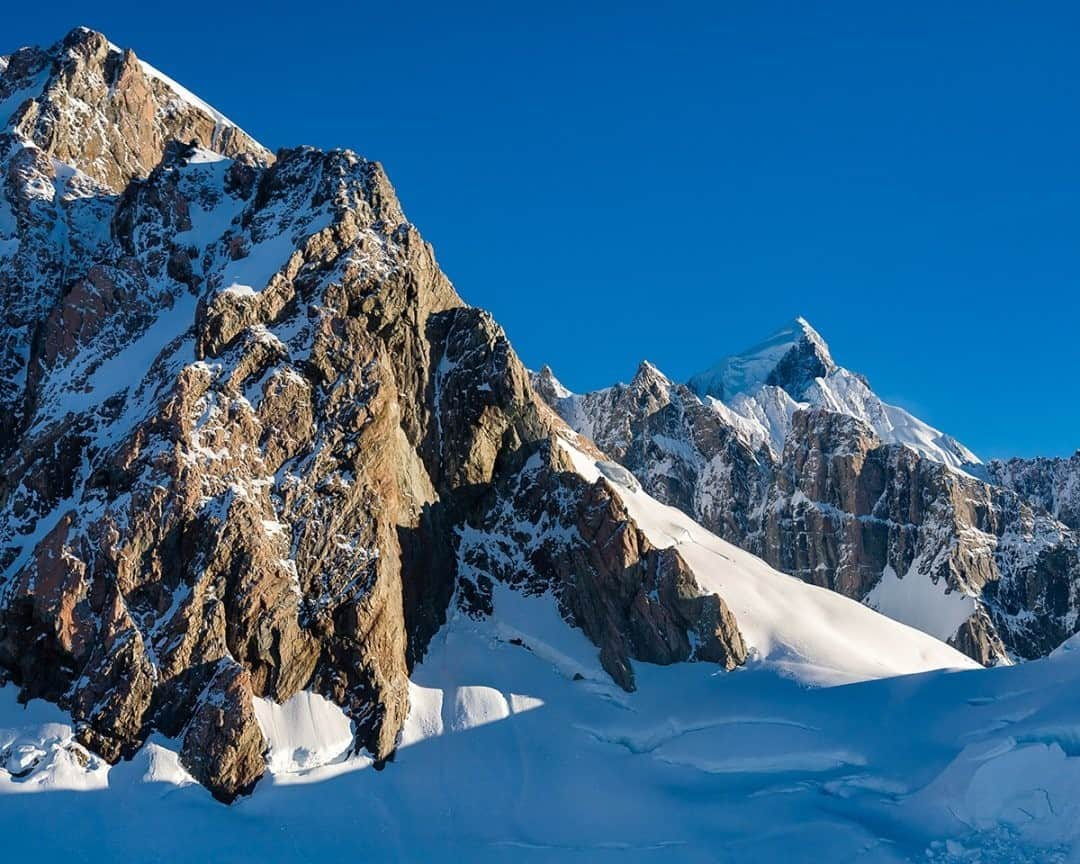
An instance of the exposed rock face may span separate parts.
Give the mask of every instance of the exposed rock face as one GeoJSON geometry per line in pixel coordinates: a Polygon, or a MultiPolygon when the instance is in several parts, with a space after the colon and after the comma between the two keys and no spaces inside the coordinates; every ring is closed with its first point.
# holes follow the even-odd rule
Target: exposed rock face
{"type": "Polygon", "coordinates": [[[743,546],[761,533],[762,506],[775,470],[775,459],[762,439],[755,440],[742,433],[730,411],[727,416],[700,401],[686,386],[673,383],[649,363],[643,363],[631,383],[576,397],[561,387],[548,367],[532,377],[536,388],[574,429],[595,441],[601,450],[633,472],[651,495],[688,513],[719,536],[743,546]]]}
{"type": "Polygon", "coordinates": [[[271,155],[231,122],[177,88],[128,50],[120,51],[101,34],[79,27],[50,49],[24,48],[10,56],[0,79],[0,102],[11,103],[14,114],[4,118],[16,138],[30,142],[46,155],[68,165],[77,166],[81,172],[107,188],[120,192],[132,178],[147,175],[156,165],[167,141],[192,142],[232,158],[244,152],[269,161],[271,155]]]}
{"type": "Polygon", "coordinates": [[[632,383],[578,396],[562,387],[547,367],[534,377],[536,389],[568,423],[631,471],[651,495],[684,511],[715,533],[761,557],[776,568],[857,599],[947,641],[984,664],[1045,655],[1080,627],[1080,557],[1076,537],[1064,522],[1072,517],[1073,460],[992,463],[986,471],[998,486],[956,469],[957,459],[975,459],[961,444],[874,397],[865,380],[836,366],[818,334],[802,321],[742,356],[730,360],[691,381],[704,397],[668,380],[650,364],[642,364],[632,383]],[[891,433],[902,424],[896,437],[915,431],[922,447],[883,440],[879,428],[891,433]],[[732,394],[730,404],[714,399],[713,394],[732,394]]]}
{"type": "Polygon", "coordinates": [[[591,484],[576,474],[558,446],[547,443],[531,454],[520,470],[497,486],[491,506],[461,533],[462,603],[472,613],[489,611],[493,578],[531,595],[553,592],[566,618],[576,624],[600,647],[600,660],[605,670],[626,690],[635,689],[631,658],[664,665],[694,659],[715,662],[729,670],[746,661],[746,649],[732,614],[720,596],[705,594],[675,548],[656,550],[628,515],[622,501],[603,477],[591,484]]]}
{"type": "Polygon", "coordinates": [[[250,696],[252,685],[247,671],[237,664],[224,662],[208,684],[192,714],[184,733],[180,757],[194,778],[212,790],[219,799],[229,804],[238,795],[250,792],[264,771],[263,754],[265,743],[255,720],[250,696]]]}
{"type": "Polygon", "coordinates": [[[991,461],[987,466],[989,479],[995,484],[1011,489],[1034,506],[1045,511],[1075,532],[1080,530],[1080,450],[1070,458],[1045,458],[998,460],[991,461]]]}
{"type": "Polygon", "coordinates": [[[254,696],[283,700],[312,687],[343,707],[355,723],[356,743],[380,762],[390,758],[408,709],[408,672],[442,622],[452,596],[484,581],[544,585],[559,594],[565,615],[595,640],[615,680],[633,687],[630,657],[660,662],[700,658],[729,668],[746,658],[736,623],[720,598],[703,596],[676,553],[653,550],[607,489],[591,487],[554,460],[527,478],[541,494],[570,490],[565,497],[537,502],[520,490],[529,456],[554,453],[553,436],[571,433],[534,393],[527,374],[491,316],[464,305],[401,208],[381,167],[348,151],[282,150],[274,159],[242,133],[96,34],[79,29],[51,50],[25,49],[2,63],[0,105],[26,90],[1,138],[7,180],[0,198],[0,268],[4,301],[0,497],[0,674],[20,685],[24,696],[55,700],[74,715],[82,742],[111,761],[131,755],[154,729],[182,740],[181,759],[190,772],[225,802],[249,791],[263,772],[264,741],[251,704],[254,696]],[[469,560],[468,532],[501,526],[511,500],[514,524],[549,514],[564,530],[545,539],[542,556],[514,564],[469,560]]]}
{"type": "MultiPolygon", "coordinates": [[[[219,114],[170,83],[128,51],[119,51],[103,35],[80,27],[49,49],[26,47],[4,58],[0,73],[0,175],[4,190],[0,207],[0,295],[4,324],[0,337],[0,459],[6,455],[3,448],[26,422],[37,393],[25,385],[43,348],[39,325],[48,314],[62,314],[54,304],[63,289],[74,291],[65,314],[86,318],[82,326],[93,326],[116,293],[134,290],[130,269],[121,263],[117,272],[108,275],[92,269],[108,241],[115,200],[133,178],[144,177],[159,163],[168,140],[191,142],[229,156],[243,156],[262,164],[272,161],[271,154],[219,114]],[[78,276],[86,276],[84,285],[71,287],[78,276]]],[[[156,311],[155,299],[150,297],[143,312],[156,311]]],[[[175,264],[185,266],[179,255],[175,264]]]]}
{"type": "Polygon", "coordinates": [[[1075,539],[1046,515],[1033,510],[1014,495],[927,459],[902,446],[882,444],[868,427],[845,415],[816,410],[797,412],[768,506],[763,556],[780,569],[855,598],[882,604],[872,593],[886,572],[903,575],[903,579],[928,580],[946,594],[955,592],[978,602],[956,631],[935,633],[983,663],[996,663],[1010,654],[1027,659],[1045,655],[1073,632],[1080,603],[1080,560],[1075,539]]]}

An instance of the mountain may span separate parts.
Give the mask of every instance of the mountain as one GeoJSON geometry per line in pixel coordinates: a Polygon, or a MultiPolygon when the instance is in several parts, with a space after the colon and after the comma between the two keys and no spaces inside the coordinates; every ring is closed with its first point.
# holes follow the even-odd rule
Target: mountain
{"type": "Polygon", "coordinates": [[[1080,549],[1070,520],[1074,472],[1067,462],[982,464],[972,452],[949,436],[876,396],[864,377],[837,366],[823,337],[800,317],[762,343],[691,378],[685,386],[671,381],[651,364],[643,363],[630,383],[578,396],[565,389],[548,366],[532,376],[535,388],[570,425],[635,474],[648,492],[786,573],[842,593],[951,644],[985,665],[1044,656],[1077,630],[1080,607],[1080,549]]]}
{"type": "Polygon", "coordinates": [[[777,454],[781,451],[795,410],[809,405],[854,417],[869,426],[883,443],[903,445],[929,459],[962,469],[982,464],[977,456],[953,438],[928,425],[901,408],[885,403],[872,390],[864,377],[836,365],[825,341],[806,319],[800,317],[765,341],[743,353],[726,359],[708,371],[692,376],[687,385],[703,399],[712,398],[725,403],[756,426],[754,431],[772,443],[777,454]]]}
{"type": "Polygon", "coordinates": [[[1069,458],[1046,458],[994,460],[987,464],[988,477],[995,484],[1012,490],[1036,507],[1046,512],[1075,532],[1080,531],[1080,450],[1069,458]]]}
{"type": "MultiPolygon", "coordinates": [[[[933,552],[964,502],[995,531],[995,562],[1011,547],[1056,591],[1041,556],[1069,549],[1043,532],[1059,524],[1015,495],[896,443],[884,443],[865,421],[806,402],[825,343],[783,351],[755,394],[764,413],[801,393],[780,455],[766,425],[642,366],[632,385],[581,398],[567,392],[548,370],[531,377],[491,315],[466,305],[403,210],[382,167],[349,151],[294,147],[271,153],[210,106],[102,35],[80,27],[49,48],[25,48],[0,59],[0,349],[0,797],[0,843],[8,857],[85,860],[584,860],[945,860],[990,847],[1006,861],[1057,854],[1076,839],[1076,770],[1069,721],[1078,670],[1074,640],[1040,662],[987,671],[946,643],[827,588],[783,573],[728,539],[758,538],[770,555],[838,555],[856,530],[871,550],[883,519],[846,519],[839,505],[882,500],[932,514],[907,539],[933,552]],[[776,516],[787,502],[810,528],[776,516]],[[821,515],[839,525],[831,539],[812,521],[821,515]]],[[[998,622],[988,593],[932,595],[920,612],[972,620],[998,622]]],[[[1016,619],[1037,620],[1030,590],[1016,619]]],[[[944,557],[964,564],[967,546],[944,557]]]]}
{"type": "MultiPolygon", "coordinates": [[[[466,525],[492,519],[493,489],[541,460],[531,480],[586,498],[603,492],[568,474],[550,443],[563,426],[532,393],[525,371],[490,315],[464,305],[402,210],[381,167],[348,151],[283,150],[272,156],[211,109],[98,34],[80,28],[50,49],[24,49],[5,59],[3,78],[6,239],[3,266],[5,370],[0,539],[0,666],[26,698],[48,698],[72,713],[81,743],[110,762],[133,755],[153,733],[180,738],[180,763],[224,801],[250,790],[266,769],[255,698],[285,701],[307,688],[342,706],[355,726],[355,743],[381,763],[392,756],[408,711],[408,676],[456,595],[457,547],[466,525]]],[[[641,542],[594,560],[576,554],[577,535],[563,532],[546,543],[552,560],[540,575],[601,648],[606,668],[632,688],[631,658],[668,662],[700,655],[732,667],[745,658],[738,631],[721,599],[704,596],[676,554],[660,555],[641,542]],[[595,599],[604,579],[618,579],[623,596],[595,599]],[[654,597],[648,591],[673,579],[678,588],[654,597]]],[[[589,522],[594,531],[633,530],[615,508],[589,522]]]]}
{"type": "Polygon", "coordinates": [[[593,641],[603,672],[628,693],[637,687],[635,664],[701,661],[729,671],[753,659],[807,680],[848,680],[964,664],[960,656],[915,631],[888,626],[867,610],[826,592],[814,592],[731,550],[706,556],[640,524],[617,465],[599,473],[574,461],[594,450],[541,401],[502,331],[487,313],[465,305],[402,210],[381,166],[351,153],[301,147],[270,153],[213,109],[99,34],[80,28],[49,49],[21,49],[3,62],[5,238],[3,268],[5,369],[0,526],[0,669],[26,699],[46,699],[71,714],[78,746],[110,763],[135,756],[157,735],[176,741],[178,766],[225,802],[250,791],[267,770],[265,708],[306,695],[341,707],[355,747],[381,766],[394,757],[410,711],[409,679],[454,607],[476,618],[495,617],[503,586],[554,602],[558,617],[593,641]],[[777,618],[776,587],[830,617],[848,618],[869,644],[853,652],[850,638],[777,618]],[[881,627],[894,634],[886,656],[879,645],[881,627]]]}

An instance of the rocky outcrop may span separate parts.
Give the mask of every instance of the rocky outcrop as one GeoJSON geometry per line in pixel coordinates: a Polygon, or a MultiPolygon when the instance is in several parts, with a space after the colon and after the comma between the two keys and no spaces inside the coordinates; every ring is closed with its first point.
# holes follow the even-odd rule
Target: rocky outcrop
{"type": "Polygon", "coordinates": [[[1032,506],[1045,511],[1074,532],[1080,532],[1080,450],[1069,458],[1056,458],[1041,457],[1026,459],[993,460],[987,464],[987,478],[995,484],[1010,489],[1029,502],[1032,506]]]}
{"type": "Polygon", "coordinates": [[[598,647],[602,667],[626,690],[636,688],[631,659],[664,665],[689,660],[708,661],[730,670],[746,661],[747,651],[731,610],[718,595],[704,593],[676,549],[656,549],[631,519],[617,493],[603,476],[591,484],[576,473],[559,445],[548,442],[532,452],[519,471],[490,491],[493,501],[460,535],[461,603],[472,614],[490,614],[494,580],[530,595],[553,593],[565,617],[581,628],[598,647]]]}
{"type": "Polygon", "coordinates": [[[263,738],[252,707],[254,696],[282,701],[308,687],[340,704],[355,724],[356,744],[381,764],[391,758],[408,710],[408,674],[445,618],[450,599],[474,585],[534,581],[558,588],[564,614],[596,641],[614,678],[633,687],[631,657],[660,663],[699,658],[730,668],[746,658],[735,621],[719,597],[703,597],[677,553],[651,548],[613,495],[553,461],[533,480],[537,492],[571,491],[544,503],[517,496],[526,462],[569,430],[533,391],[528,375],[490,315],[464,305],[414,226],[407,222],[383,168],[348,151],[282,150],[273,158],[217,114],[96,34],[81,29],[50,50],[25,49],[2,65],[0,103],[22,88],[28,93],[2,135],[8,178],[0,203],[19,216],[4,243],[3,414],[0,435],[0,676],[71,711],[82,743],[111,761],[131,756],[154,730],[180,740],[183,765],[224,802],[250,791],[263,773],[263,738]],[[502,524],[510,500],[516,525],[550,506],[565,531],[546,537],[544,556],[508,564],[469,559],[468,532],[502,524]],[[97,113],[76,123],[71,112],[97,105],[97,113]],[[610,539],[605,551],[581,538],[610,539]]]}

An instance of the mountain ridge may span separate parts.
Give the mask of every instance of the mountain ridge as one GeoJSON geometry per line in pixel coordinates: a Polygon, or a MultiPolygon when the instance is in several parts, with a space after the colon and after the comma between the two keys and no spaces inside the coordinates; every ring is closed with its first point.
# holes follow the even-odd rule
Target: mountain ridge
{"type": "Polygon", "coordinates": [[[645,361],[631,382],[577,396],[561,385],[549,367],[533,375],[536,389],[573,428],[590,438],[638,476],[646,490],[783,571],[836,590],[950,642],[984,664],[1042,656],[1075,630],[1080,589],[1080,555],[1073,527],[1056,517],[1074,518],[1075,469],[1072,462],[984,464],[957,440],[878,398],[863,377],[836,364],[823,337],[801,316],[766,340],[679,385],[645,361]]]}
{"type": "MultiPolygon", "coordinates": [[[[643,860],[866,861],[1057,860],[1076,845],[1080,780],[1074,745],[1077,637],[1048,651],[1070,631],[1070,529],[1014,492],[882,439],[864,420],[814,404],[786,412],[782,386],[765,382],[756,396],[763,420],[706,399],[643,362],[631,382],[582,398],[561,387],[550,368],[530,376],[492,315],[465,304],[401,206],[382,166],[347,150],[286,147],[271,156],[159,80],[101,35],[79,29],[62,41],[48,100],[58,120],[0,134],[0,357],[6,358],[0,450],[0,842],[10,859],[253,861],[295,859],[609,861],[643,860]],[[64,126],[65,104],[113,80],[91,128],[64,126]],[[915,598],[923,632],[873,610],[915,598]],[[982,671],[968,655],[995,658],[1028,650],[1040,661],[982,671]],[[795,577],[735,544],[749,538],[795,577]]],[[[1072,463],[990,465],[1002,481],[1070,518],[1072,463]]],[[[0,93],[21,93],[7,59],[0,61],[0,93]]],[[[775,382],[811,386],[795,362],[775,382]]]]}
{"type": "MultiPolygon", "coordinates": [[[[132,758],[156,735],[174,741],[178,766],[226,803],[250,792],[268,770],[265,712],[304,693],[339,707],[353,732],[353,744],[381,768],[394,757],[411,709],[409,677],[451,615],[490,619],[505,588],[549,598],[560,620],[592,641],[603,673],[628,693],[636,689],[635,663],[703,662],[728,671],[746,663],[752,650],[724,598],[670,544],[651,541],[624,505],[613,471],[580,471],[559,442],[602,457],[543,403],[501,329],[488,313],[465,305],[400,205],[382,166],[348,151],[285,147],[273,155],[155,76],[100,34],[78,29],[49,50],[25,49],[6,62],[0,85],[13,112],[2,153],[9,170],[0,201],[19,216],[5,225],[0,287],[10,313],[0,334],[6,373],[0,434],[0,676],[19,687],[21,698],[55,701],[73,718],[75,754],[93,753],[109,764],[132,758]],[[37,89],[23,86],[27,76],[45,76],[37,89]],[[91,94],[100,113],[85,120],[91,94]]],[[[917,632],[899,629],[896,638],[913,649],[893,672],[965,664],[961,656],[917,632]]],[[[860,621],[874,614],[831,596],[829,608],[860,621]]],[[[843,679],[858,663],[832,655],[843,679]]],[[[791,674],[818,675],[807,663],[789,663],[791,674]]],[[[787,579],[752,567],[750,579],[787,579]]],[[[708,567],[737,567],[720,555],[708,567]]]]}

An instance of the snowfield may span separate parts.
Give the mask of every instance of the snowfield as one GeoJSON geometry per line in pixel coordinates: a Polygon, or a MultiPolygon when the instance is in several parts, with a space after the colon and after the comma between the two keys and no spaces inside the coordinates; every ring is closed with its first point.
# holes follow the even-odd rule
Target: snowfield
{"type": "Polygon", "coordinates": [[[73,743],[70,723],[58,709],[40,702],[19,706],[12,686],[0,688],[0,826],[10,859],[264,862],[353,860],[418,861],[1024,862],[1070,861],[1080,828],[1080,652],[1071,641],[1046,660],[991,670],[934,668],[973,665],[944,645],[851,601],[777,573],[639,492],[629,473],[567,447],[583,474],[606,474],[650,536],[677,544],[707,589],[724,592],[755,652],[747,667],[727,674],[706,663],[635,667],[639,691],[629,694],[616,687],[600,667],[596,647],[562,620],[552,597],[527,597],[497,585],[492,618],[476,621],[453,609],[411,680],[411,709],[395,761],[379,772],[367,756],[351,753],[349,721],[338,708],[315,694],[301,693],[282,706],[260,699],[256,712],[269,743],[269,773],[250,797],[226,808],[190,779],[176,758],[176,744],[156,736],[131,762],[109,767],[73,743]]]}
{"type": "Polygon", "coordinates": [[[412,707],[397,760],[379,773],[366,757],[338,753],[343,716],[305,693],[275,717],[271,773],[251,797],[225,808],[186,776],[169,741],[155,739],[131,762],[109,768],[72,745],[70,726],[55,708],[39,702],[18,706],[13,686],[0,689],[0,827],[8,860],[135,861],[650,861],[797,862],[844,861],[1067,861],[1080,828],[1080,723],[1077,714],[1080,650],[1017,667],[963,672],[940,671],[825,688],[809,688],[763,665],[725,674],[706,664],[636,665],[639,692],[624,694],[600,670],[594,646],[559,620],[553,601],[497,592],[495,618],[480,623],[454,614],[413,676],[412,707]],[[301,766],[293,755],[299,750],[316,757],[301,766]]]}

